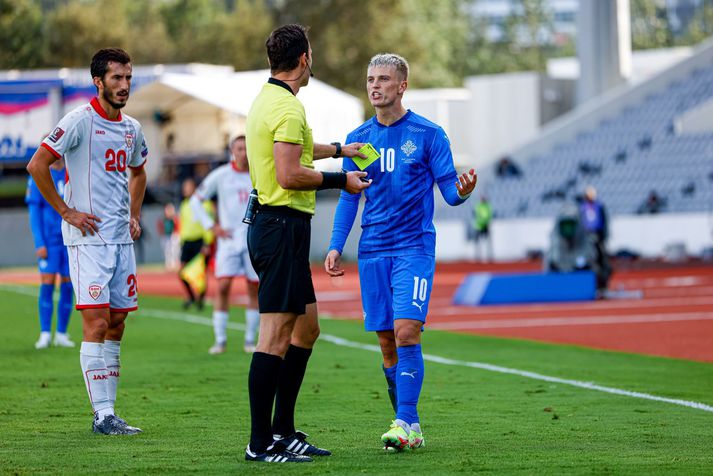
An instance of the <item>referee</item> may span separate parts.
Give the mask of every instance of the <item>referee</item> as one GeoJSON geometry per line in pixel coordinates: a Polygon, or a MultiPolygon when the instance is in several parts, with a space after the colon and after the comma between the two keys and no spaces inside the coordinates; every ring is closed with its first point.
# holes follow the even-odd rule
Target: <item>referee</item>
{"type": "Polygon", "coordinates": [[[251,261],[259,277],[258,299],[260,315],[260,332],[256,351],[252,358],[248,382],[251,413],[251,439],[246,451],[246,460],[266,462],[312,462],[311,456],[327,456],[332,453],[307,443],[305,434],[295,429],[294,418],[295,404],[313,346],[319,334],[316,300],[311,275],[309,259],[311,219],[315,210],[315,190],[331,188],[344,189],[350,193],[358,193],[370,185],[365,172],[333,173],[314,171],[313,160],[340,156],[365,157],[357,151],[363,144],[314,144],[303,106],[296,96],[300,88],[307,85],[311,76],[312,51],[304,26],[292,24],[280,27],[271,33],[265,44],[272,74],[251,106],[246,125],[247,147],[252,184],[258,192],[259,209],[248,232],[248,245],[251,261]],[[273,401],[275,410],[272,418],[273,401]]]}

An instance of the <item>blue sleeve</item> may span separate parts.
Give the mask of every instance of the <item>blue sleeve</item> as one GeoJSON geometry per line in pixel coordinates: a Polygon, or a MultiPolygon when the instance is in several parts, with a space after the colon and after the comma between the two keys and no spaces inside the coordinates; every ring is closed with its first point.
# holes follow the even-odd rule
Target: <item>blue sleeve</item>
{"type": "Polygon", "coordinates": [[[28,179],[26,192],[25,197],[25,203],[29,205],[30,204],[43,204],[44,199],[34,181],[30,176],[28,179]]]}
{"type": "Polygon", "coordinates": [[[458,195],[458,191],[455,184],[459,179],[454,167],[452,154],[449,141],[444,131],[440,128],[436,130],[430,149],[430,166],[432,174],[445,201],[452,206],[456,206],[464,203],[467,199],[461,199],[458,195]]]}
{"type": "Polygon", "coordinates": [[[34,241],[35,249],[46,246],[43,233],[42,208],[41,204],[33,202],[28,203],[29,218],[30,226],[34,241]]]}
{"type": "MultiPolygon", "coordinates": [[[[340,198],[336,209],[331,239],[330,241],[329,250],[336,250],[341,254],[354,222],[358,209],[361,193],[357,194],[351,194],[343,190],[340,195],[340,198]]],[[[357,170],[357,167],[351,159],[346,156],[343,160],[343,170],[348,171],[357,170]]],[[[350,143],[350,138],[348,137],[346,143],[350,143]]]]}
{"type": "Polygon", "coordinates": [[[342,190],[336,211],[329,250],[336,250],[341,254],[354,222],[358,210],[360,194],[351,194],[342,190]]]}

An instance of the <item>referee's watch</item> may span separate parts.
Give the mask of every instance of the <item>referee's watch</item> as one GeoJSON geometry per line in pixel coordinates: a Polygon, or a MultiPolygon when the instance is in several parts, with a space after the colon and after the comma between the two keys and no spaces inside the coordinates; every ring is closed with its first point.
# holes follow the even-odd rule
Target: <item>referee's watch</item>
{"type": "Polygon", "coordinates": [[[335,154],[331,157],[335,158],[338,158],[342,156],[342,148],[341,143],[337,142],[333,142],[329,144],[336,146],[336,149],[335,154]]]}

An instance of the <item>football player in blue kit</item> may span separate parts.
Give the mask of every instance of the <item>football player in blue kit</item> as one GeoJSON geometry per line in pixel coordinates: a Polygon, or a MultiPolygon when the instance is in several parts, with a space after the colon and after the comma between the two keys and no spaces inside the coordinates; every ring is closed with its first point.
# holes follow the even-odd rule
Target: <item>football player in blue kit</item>
{"type": "MultiPolygon", "coordinates": [[[[63,243],[61,228],[62,218],[43,197],[31,176],[28,180],[25,202],[28,206],[30,226],[32,232],[41,280],[39,295],[39,306],[40,336],[34,347],[38,349],[48,348],[52,342],[55,346],[66,347],[75,347],[66,332],[73,305],[73,290],[69,273],[67,250],[63,243]],[[57,322],[54,343],[51,338],[52,317],[54,309],[53,298],[57,274],[60,279],[57,313],[57,322]]],[[[52,179],[59,194],[63,197],[66,175],[65,167],[62,159],[58,159],[50,168],[52,179]]]]}
{"type": "MultiPolygon", "coordinates": [[[[465,202],[475,188],[477,177],[473,169],[459,176],[456,172],[448,138],[441,127],[403,107],[402,99],[408,83],[408,62],[400,56],[390,53],[374,55],[368,66],[366,92],[377,114],[349,134],[346,142],[370,143],[381,156],[370,164],[359,158],[344,158],[343,169],[353,171],[363,167],[373,181],[371,186],[365,190],[365,205],[362,217],[362,235],[359,243],[358,264],[365,325],[366,331],[376,331],[383,356],[383,368],[396,415],[391,427],[382,437],[385,448],[399,450],[422,447],[424,442],[417,406],[424,376],[421,334],[426,318],[435,268],[434,183],[449,206],[456,206],[465,202]]],[[[325,261],[325,269],[330,276],[342,276],[341,254],[358,210],[360,194],[353,195],[342,193],[336,211],[329,251],[325,261]]]]}

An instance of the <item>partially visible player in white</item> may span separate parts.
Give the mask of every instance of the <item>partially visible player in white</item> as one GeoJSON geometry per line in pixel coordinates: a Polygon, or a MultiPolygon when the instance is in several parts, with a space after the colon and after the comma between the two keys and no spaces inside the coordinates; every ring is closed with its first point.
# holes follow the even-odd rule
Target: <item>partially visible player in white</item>
{"type": "Polygon", "coordinates": [[[239,135],[230,142],[231,162],[217,168],[205,178],[190,200],[192,210],[205,229],[212,229],[218,239],[215,263],[215,274],[218,281],[218,300],[214,307],[213,320],[215,342],[208,352],[212,354],[222,353],[226,350],[230,292],[233,278],[245,276],[249,300],[246,312],[246,329],[244,343],[245,352],[252,353],[255,349],[256,335],[259,325],[259,316],[257,300],[258,286],[258,277],[251,263],[247,247],[247,235],[248,225],[242,222],[252,188],[249,172],[246,148],[245,135],[239,135]],[[218,223],[209,216],[202,204],[204,200],[210,199],[217,195],[218,199],[218,223]]]}
{"type": "Polygon", "coordinates": [[[83,339],[80,352],[82,373],[94,412],[93,432],[105,434],[137,434],[141,429],[130,426],[115,414],[114,409],[120,372],[120,347],[127,313],[137,309],[137,280],[133,241],[141,235],[139,219],[146,186],[145,161],[148,154],[140,124],[134,119],[120,113],[129,97],[133,69],[129,55],[120,48],[98,50],[91,61],[91,73],[98,94],[91,102],[68,113],[39,147],[27,167],[43,196],[63,219],[62,230],[64,244],[68,247],[71,280],[76,293],[76,308],[81,311],[83,319],[83,339]],[[49,169],[51,164],[64,155],[68,178],[63,201],[53,185],[49,169]]]}

